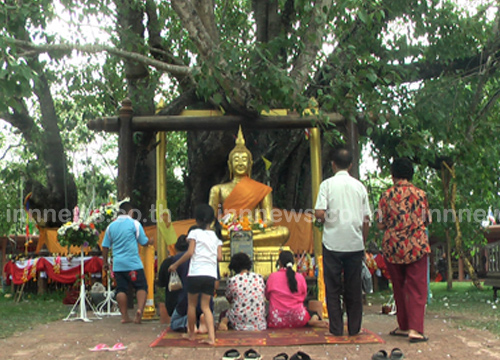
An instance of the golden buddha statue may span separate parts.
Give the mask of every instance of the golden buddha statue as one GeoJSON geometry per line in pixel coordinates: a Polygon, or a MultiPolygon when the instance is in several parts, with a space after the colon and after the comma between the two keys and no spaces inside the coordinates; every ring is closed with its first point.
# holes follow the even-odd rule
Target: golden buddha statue
{"type": "MultiPolygon", "coordinates": [[[[211,188],[209,198],[209,203],[212,207],[219,218],[228,215],[237,218],[247,217],[250,223],[258,223],[265,224],[264,230],[256,229],[252,229],[253,234],[254,248],[269,246],[282,246],[288,240],[289,234],[289,229],[282,226],[275,226],[273,222],[272,192],[272,188],[266,185],[251,179],[251,171],[253,163],[252,154],[245,145],[245,140],[240,126],[235,148],[229,154],[228,161],[228,165],[230,173],[230,181],[222,184],[215,185],[211,188]]],[[[224,244],[228,244],[230,236],[228,229],[223,229],[224,244]]]]}

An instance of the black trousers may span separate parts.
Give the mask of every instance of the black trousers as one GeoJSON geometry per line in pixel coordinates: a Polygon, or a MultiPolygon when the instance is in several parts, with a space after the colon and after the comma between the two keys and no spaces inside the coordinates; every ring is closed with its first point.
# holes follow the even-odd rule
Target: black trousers
{"type": "Polygon", "coordinates": [[[329,251],[323,245],[323,263],[327,308],[329,320],[329,331],[334,335],[339,336],[343,335],[344,328],[341,295],[343,295],[343,300],[345,305],[347,316],[347,325],[349,335],[355,335],[359,333],[361,329],[362,315],[363,310],[362,305],[362,296],[361,273],[364,251],[350,252],[345,252],[329,251]]]}

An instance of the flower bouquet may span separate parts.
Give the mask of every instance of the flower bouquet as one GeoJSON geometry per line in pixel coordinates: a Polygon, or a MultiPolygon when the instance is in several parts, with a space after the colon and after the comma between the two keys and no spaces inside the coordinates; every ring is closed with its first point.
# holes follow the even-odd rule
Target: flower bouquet
{"type": "Polygon", "coordinates": [[[264,232],[268,225],[261,219],[256,222],[251,222],[248,216],[238,217],[231,213],[230,213],[226,215],[221,219],[221,224],[223,228],[229,232],[234,231],[260,231],[264,232]]]}
{"type": "Polygon", "coordinates": [[[91,211],[89,219],[92,223],[94,223],[97,230],[101,232],[105,230],[110,223],[116,219],[119,214],[119,210],[120,206],[123,202],[130,201],[130,198],[126,198],[121,201],[117,202],[110,202],[103,204],[97,209],[91,211]]]}
{"type": "Polygon", "coordinates": [[[59,228],[57,232],[59,241],[62,246],[76,246],[80,247],[82,246],[86,247],[88,246],[93,247],[97,244],[99,237],[99,232],[95,227],[94,223],[80,220],[77,220],[72,222],[68,222],[59,228]]]}

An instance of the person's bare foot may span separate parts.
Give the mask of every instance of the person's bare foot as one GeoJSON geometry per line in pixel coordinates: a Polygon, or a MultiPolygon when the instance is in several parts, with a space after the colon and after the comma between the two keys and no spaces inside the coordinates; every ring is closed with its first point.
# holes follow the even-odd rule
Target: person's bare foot
{"type": "Polygon", "coordinates": [[[122,324],[130,323],[133,321],[128,317],[126,318],[122,318],[121,321],[122,324]]]}
{"type": "Polygon", "coordinates": [[[322,319],[317,315],[316,314],[312,316],[308,322],[308,325],[314,327],[324,328],[328,328],[329,326],[329,322],[322,319]]]}
{"type": "Polygon", "coordinates": [[[199,343],[202,343],[210,345],[215,345],[215,340],[205,339],[201,340],[200,339],[199,343]]]}
{"type": "Polygon", "coordinates": [[[182,338],[189,341],[194,341],[195,339],[195,335],[194,333],[190,334],[191,333],[187,333],[182,335],[182,338]]]}
{"type": "Polygon", "coordinates": [[[204,314],[203,313],[200,317],[199,323],[199,327],[197,329],[196,333],[200,334],[204,334],[208,333],[208,329],[206,325],[204,314]]]}
{"type": "Polygon", "coordinates": [[[317,319],[319,320],[310,320],[308,323],[309,326],[321,328],[327,328],[329,327],[329,323],[327,321],[321,320],[317,319]]]}
{"type": "Polygon", "coordinates": [[[228,329],[228,319],[227,317],[223,317],[218,325],[217,330],[220,331],[227,331],[228,329]]]}
{"type": "Polygon", "coordinates": [[[141,324],[142,316],[142,312],[139,308],[136,312],[134,319],[134,323],[137,324],[141,324]]]}
{"type": "Polygon", "coordinates": [[[329,332],[325,332],[324,335],[327,336],[343,336],[341,335],[336,335],[328,331],[329,332]]]}
{"type": "Polygon", "coordinates": [[[217,330],[220,331],[228,331],[228,327],[227,324],[226,324],[222,322],[218,324],[217,330]]]}

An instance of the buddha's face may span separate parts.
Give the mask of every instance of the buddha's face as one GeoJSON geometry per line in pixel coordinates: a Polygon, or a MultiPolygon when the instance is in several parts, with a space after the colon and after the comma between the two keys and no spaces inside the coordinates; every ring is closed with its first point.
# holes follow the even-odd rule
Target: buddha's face
{"type": "Polygon", "coordinates": [[[238,176],[248,175],[250,170],[251,162],[249,155],[249,154],[243,151],[244,152],[235,152],[230,160],[230,165],[232,168],[233,175],[238,176]]]}

